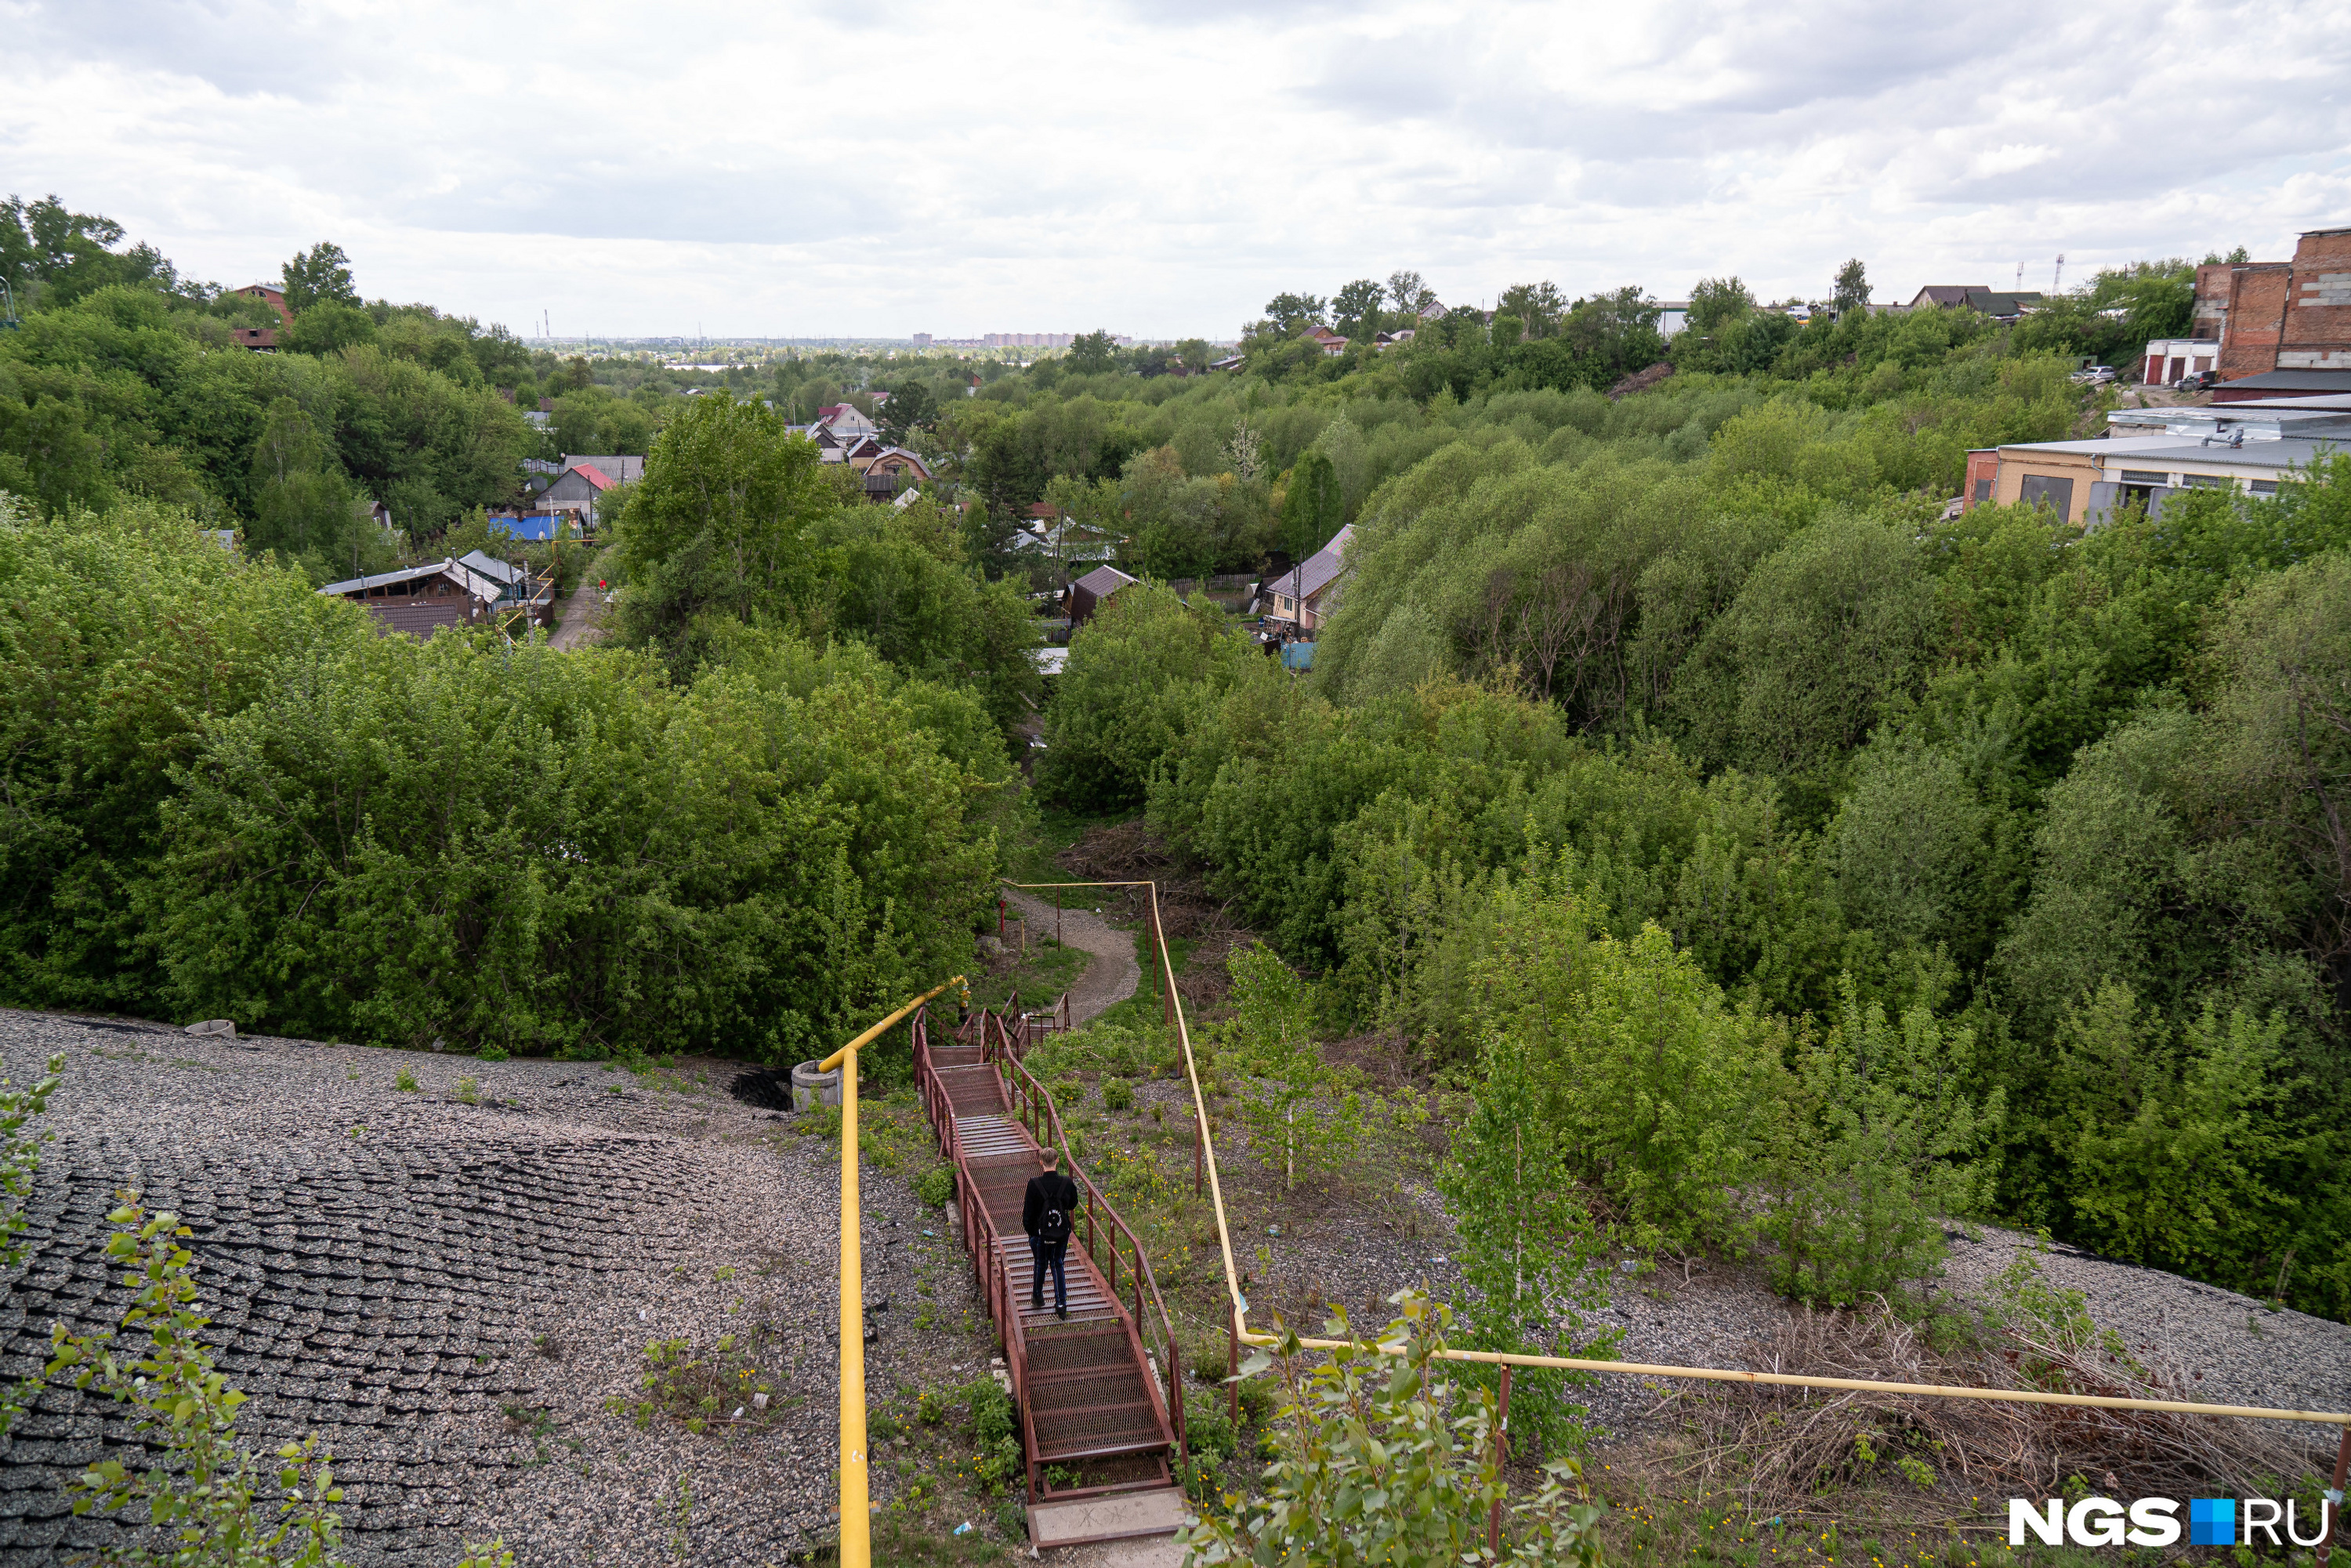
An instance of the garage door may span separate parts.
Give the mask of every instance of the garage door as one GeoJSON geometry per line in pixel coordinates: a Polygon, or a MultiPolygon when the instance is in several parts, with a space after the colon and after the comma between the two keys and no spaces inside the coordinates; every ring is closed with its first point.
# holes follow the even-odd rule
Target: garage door
{"type": "Polygon", "coordinates": [[[2020,500],[2024,506],[2046,505],[2062,519],[2070,520],[2074,479],[2029,475],[2022,480],[2020,500]]]}

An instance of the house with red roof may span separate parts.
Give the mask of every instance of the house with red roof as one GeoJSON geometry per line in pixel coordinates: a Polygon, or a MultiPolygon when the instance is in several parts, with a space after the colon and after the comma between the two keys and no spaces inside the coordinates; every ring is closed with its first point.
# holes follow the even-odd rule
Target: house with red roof
{"type": "Polygon", "coordinates": [[[839,403],[820,408],[815,425],[829,432],[847,444],[860,436],[878,434],[878,427],[872,420],[852,404],[839,403]]]}
{"type": "Polygon", "coordinates": [[[611,503],[617,503],[616,489],[642,479],[645,459],[640,456],[566,455],[561,471],[537,499],[549,511],[575,513],[582,539],[593,540],[600,509],[609,513],[611,503]]]}
{"type": "Polygon", "coordinates": [[[1301,336],[1316,342],[1326,356],[1335,357],[1343,353],[1350,340],[1317,322],[1308,328],[1301,336]]]}

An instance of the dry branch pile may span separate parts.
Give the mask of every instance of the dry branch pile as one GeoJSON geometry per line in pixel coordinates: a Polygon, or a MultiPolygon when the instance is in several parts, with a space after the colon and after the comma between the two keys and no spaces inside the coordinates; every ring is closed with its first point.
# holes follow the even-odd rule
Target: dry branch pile
{"type": "MultiPolygon", "coordinates": [[[[2297,1479],[2320,1462],[2305,1433],[2282,1424],[2175,1414],[1746,1385],[1711,1385],[1668,1399],[1696,1418],[1702,1446],[1693,1467],[1739,1490],[1757,1514],[1798,1512],[1824,1491],[1869,1484],[1917,1490],[1922,1502],[1957,1524],[1982,1512],[1966,1500],[2063,1495],[2072,1476],[2108,1494],[2187,1496],[2211,1484],[2252,1486],[2261,1478],[2297,1479]]],[[[1771,1344],[1750,1356],[1752,1370],[1862,1380],[2045,1391],[2130,1398],[2188,1399],[2175,1377],[2116,1357],[2098,1345],[2011,1326],[1987,1331],[1961,1352],[1938,1353],[1883,1303],[1861,1312],[1798,1312],[1771,1344]]]]}
{"type": "MultiPolygon", "coordinates": [[[[1104,881],[1150,881],[1157,883],[1162,929],[1167,938],[1193,940],[1187,968],[1177,977],[1177,988],[1187,1011],[1205,1016],[1221,1007],[1228,987],[1224,960],[1234,945],[1248,935],[1231,922],[1228,905],[1207,894],[1198,867],[1184,865],[1177,855],[1141,821],[1090,829],[1076,844],[1060,853],[1059,862],[1077,879],[1104,881]]],[[[1146,915],[1140,892],[1105,892],[1104,907],[1136,919],[1146,915]]]]}

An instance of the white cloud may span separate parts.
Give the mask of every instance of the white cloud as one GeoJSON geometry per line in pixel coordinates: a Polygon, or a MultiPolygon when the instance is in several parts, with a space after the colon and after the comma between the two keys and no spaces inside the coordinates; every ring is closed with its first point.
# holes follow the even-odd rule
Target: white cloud
{"type": "Polygon", "coordinates": [[[2243,246],[2283,256],[2296,229],[2351,220],[2351,8],[2327,4],[1982,5],[1962,16],[1851,4],[1619,6],[1270,4],[726,5],[495,7],[235,0],[84,5],[0,0],[0,183],[113,215],[197,275],[244,282],[321,236],[343,244],[368,294],[423,299],[520,328],[549,310],[558,331],[901,335],[1087,329],[1228,335],[1272,293],[1417,267],[1448,300],[1489,299],[1510,282],[1548,276],[1572,293],[1637,281],[1667,297],[1709,273],[1738,272],[1766,295],[1820,296],[1845,256],[1863,256],[1883,298],[1933,282],[2043,282],[2058,250],[2075,277],[2104,263],[2243,246]]]}

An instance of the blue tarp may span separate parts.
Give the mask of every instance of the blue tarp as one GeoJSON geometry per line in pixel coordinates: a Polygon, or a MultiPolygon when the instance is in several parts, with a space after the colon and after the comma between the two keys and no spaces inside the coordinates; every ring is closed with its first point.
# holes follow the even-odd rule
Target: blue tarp
{"type": "Polygon", "coordinates": [[[1315,645],[1312,642],[1293,642],[1283,646],[1281,655],[1284,667],[1292,670],[1311,670],[1315,645]]]}
{"type": "Polygon", "coordinates": [[[494,517],[488,520],[493,535],[503,533],[507,537],[528,541],[549,541],[557,538],[560,530],[560,519],[557,514],[543,514],[512,517],[494,517]]]}

